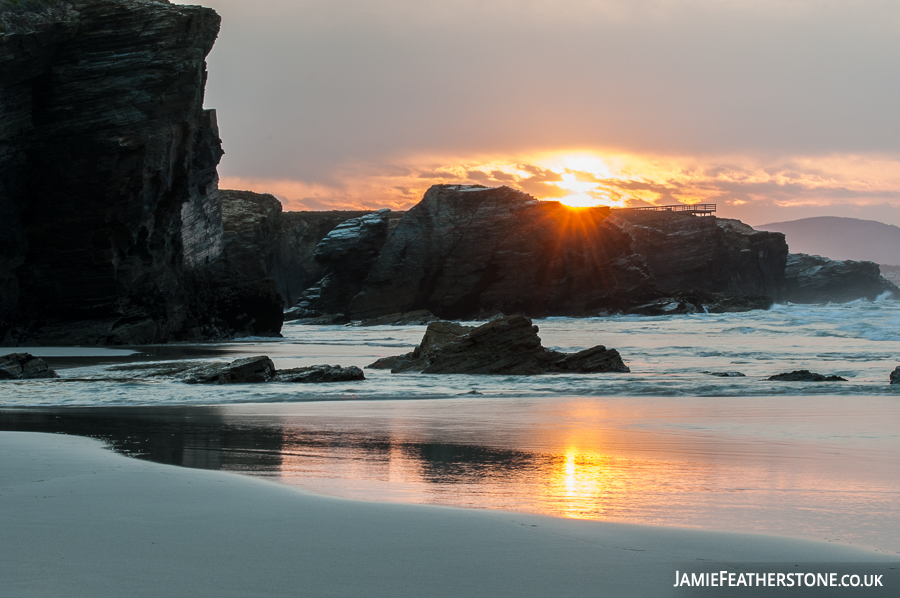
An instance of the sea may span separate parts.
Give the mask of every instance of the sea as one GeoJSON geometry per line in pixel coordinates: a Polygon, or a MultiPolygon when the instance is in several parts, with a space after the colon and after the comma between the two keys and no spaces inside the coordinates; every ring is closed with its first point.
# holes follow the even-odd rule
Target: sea
{"type": "Polygon", "coordinates": [[[28,430],[88,435],[104,440],[111,449],[136,458],[262,477],[315,493],[352,499],[403,502],[535,513],[561,517],[792,536],[871,548],[893,555],[900,554],[900,385],[889,385],[889,375],[900,362],[900,302],[884,299],[827,305],[777,305],[768,311],[655,317],[551,318],[534,320],[545,347],[572,352],[600,344],[617,349],[632,372],[583,375],[491,376],[401,374],[365,369],[365,381],[323,384],[274,383],[210,386],[129,377],[122,364],[179,360],[232,360],[242,356],[269,355],[278,369],[320,364],[364,367],[379,358],[408,352],[421,340],[425,326],[312,326],[288,321],[280,338],[247,338],[221,343],[102,348],[18,348],[46,358],[61,379],[0,382],[0,430],[28,430]],[[771,375],[803,369],[847,379],[833,382],[783,382],[766,380],[771,375]]]}

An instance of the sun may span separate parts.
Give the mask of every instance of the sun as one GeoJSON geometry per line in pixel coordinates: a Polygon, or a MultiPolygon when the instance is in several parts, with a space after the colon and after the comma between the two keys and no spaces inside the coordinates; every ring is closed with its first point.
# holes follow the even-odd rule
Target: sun
{"type": "Polygon", "coordinates": [[[592,155],[579,154],[558,156],[549,160],[548,169],[559,175],[559,180],[550,182],[551,184],[569,193],[557,200],[564,204],[571,207],[580,208],[601,206],[624,207],[626,198],[616,191],[609,183],[610,179],[616,178],[612,168],[602,158],[592,155]]]}

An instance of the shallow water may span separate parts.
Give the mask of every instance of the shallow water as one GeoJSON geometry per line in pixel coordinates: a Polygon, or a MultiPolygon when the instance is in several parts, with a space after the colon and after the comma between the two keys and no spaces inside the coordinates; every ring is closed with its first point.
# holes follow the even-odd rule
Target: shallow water
{"type": "MultiPolygon", "coordinates": [[[[171,382],[99,382],[27,381],[0,385],[0,428],[63,431],[104,437],[122,452],[167,463],[251,473],[321,493],[345,497],[505,509],[572,517],[790,535],[873,547],[900,554],[900,389],[886,383],[900,353],[900,307],[894,301],[818,307],[788,306],[765,312],[661,318],[553,319],[537,321],[545,345],[572,351],[600,343],[619,349],[632,374],[502,377],[399,375],[367,370],[367,381],[349,384],[200,387],[171,382]],[[797,368],[845,376],[844,383],[775,383],[760,378],[797,368]],[[738,370],[744,378],[718,378],[703,372],[738,370]]],[[[379,357],[404,352],[420,340],[423,328],[286,327],[284,341],[255,340],[193,347],[135,348],[136,353],[58,357],[69,380],[99,377],[110,364],[139,359],[267,354],[282,368],[322,362],[364,366],[379,357]]]]}
{"type": "MultiPolygon", "coordinates": [[[[282,384],[225,386],[190,386],[171,381],[89,382],[31,381],[6,382],[0,390],[0,405],[197,405],[363,399],[452,398],[476,391],[487,397],[661,396],[746,397],[780,395],[900,395],[900,388],[887,385],[888,377],[900,358],[900,302],[887,301],[828,306],[777,306],[773,310],[731,314],[654,317],[627,316],[586,319],[556,318],[536,320],[544,345],[571,352],[599,344],[618,349],[632,373],[622,374],[516,376],[434,376],[366,370],[367,381],[344,384],[312,385],[282,384]],[[839,383],[767,382],[762,378],[798,369],[840,375],[849,381],[839,383]],[[707,372],[740,371],[745,378],[717,378],[707,372]]],[[[128,361],[210,357],[225,360],[239,356],[267,354],[279,369],[325,363],[364,367],[381,357],[408,352],[421,340],[425,327],[390,327],[306,326],[289,322],[284,328],[284,339],[249,339],[232,343],[125,348],[135,352],[124,356],[120,348],[98,356],[96,349],[85,349],[92,355],[79,358],[69,349],[21,348],[43,356],[67,379],[88,379],[121,374],[107,371],[109,365],[128,361]]]]}

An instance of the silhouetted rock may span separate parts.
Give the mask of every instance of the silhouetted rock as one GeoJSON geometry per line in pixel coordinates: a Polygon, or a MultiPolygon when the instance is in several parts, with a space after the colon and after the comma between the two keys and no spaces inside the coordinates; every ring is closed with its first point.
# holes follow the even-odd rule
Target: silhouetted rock
{"type": "Polygon", "coordinates": [[[229,363],[215,363],[191,369],[181,373],[181,377],[184,382],[191,384],[221,384],[266,382],[273,379],[276,372],[272,360],[266,356],[257,356],[238,359],[229,363]]]}
{"type": "Polygon", "coordinates": [[[769,381],[788,381],[811,382],[836,381],[848,381],[845,379],[835,375],[826,376],[821,374],[811,372],[807,370],[798,370],[788,373],[784,373],[772,376],[766,379],[769,381]]]}
{"type": "Polygon", "coordinates": [[[745,374],[737,371],[730,371],[726,372],[703,372],[710,375],[718,377],[724,377],[728,378],[735,377],[745,377],[745,374]]]}
{"type": "Polygon", "coordinates": [[[723,305],[722,311],[734,311],[760,308],[759,296],[767,297],[769,303],[781,300],[784,292],[784,271],[788,250],[783,234],[759,231],[737,220],[694,216],[688,213],[621,209],[612,211],[611,219],[632,238],[632,250],[644,259],[654,281],[665,295],[702,295],[697,299],[704,303],[719,303],[730,298],[734,301],[729,308],[723,305]]]}
{"type": "Polygon", "coordinates": [[[670,212],[662,213],[597,208],[573,210],[555,202],[545,202],[513,189],[438,184],[429,189],[422,201],[410,210],[389,234],[360,292],[349,302],[349,317],[364,320],[392,313],[426,309],[443,318],[481,318],[494,313],[522,313],[532,316],[581,316],[620,311],[694,289],[728,298],[749,295],[767,295],[765,302],[733,303],[722,311],[769,304],[783,293],[783,269],[787,249],[781,234],[757,232],[739,222],[670,212]]]}
{"type": "Polygon", "coordinates": [[[220,19],[212,9],[133,0],[80,0],[73,2],[29,2],[39,19],[20,19],[0,37],[0,343],[10,345],[38,342],[45,344],[129,344],[222,338],[238,334],[275,334],[281,326],[280,299],[265,283],[245,277],[222,260],[223,234],[216,168],[222,153],[215,113],[202,107],[206,73],[205,59],[217,36],[220,19]]]}
{"type": "Polygon", "coordinates": [[[890,377],[890,384],[900,384],[900,366],[898,366],[891,372],[890,377]]]}
{"type": "Polygon", "coordinates": [[[310,383],[322,383],[356,381],[360,381],[365,379],[363,371],[355,366],[344,367],[327,365],[317,365],[313,366],[283,370],[279,370],[274,379],[275,382],[310,383]]]}
{"type": "Polygon", "coordinates": [[[27,353],[13,353],[0,357],[0,380],[19,379],[28,379],[59,378],[58,374],[48,366],[44,360],[27,353]]]}
{"type": "Polygon", "coordinates": [[[547,373],[574,373],[629,372],[616,350],[598,346],[573,354],[568,354],[545,349],[531,320],[522,316],[512,316],[494,320],[475,328],[444,321],[429,324],[422,342],[414,351],[405,355],[380,359],[367,368],[391,368],[394,373],[412,371],[433,374],[488,374],[529,375],[547,373]]]}
{"type": "Polygon", "coordinates": [[[305,291],[299,298],[298,307],[320,314],[345,313],[351,300],[361,289],[368,273],[387,237],[389,210],[385,209],[361,217],[349,219],[340,224],[327,234],[317,246],[313,258],[325,267],[325,274],[319,282],[305,291]]]}
{"type": "Polygon", "coordinates": [[[247,191],[221,190],[225,253],[228,260],[242,273],[252,278],[273,278],[287,307],[293,308],[304,291],[317,283],[326,273],[327,265],[314,259],[316,247],[331,231],[348,220],[365,216],[372,211],[319,211],[285,212],[280,201],[271,195],[247,191]]]}
{"type": "Polygon", "coordinates": [[[879,265],[872,262],[850,261],[839,261],[817,256],[802,254],[791,254],[788,258],[785,272],[787,301],[798,303],[846,302],[862,298],[873,300],[887,291],[893,293],[900,299],[900,288],[881,276],[879,265]]]}

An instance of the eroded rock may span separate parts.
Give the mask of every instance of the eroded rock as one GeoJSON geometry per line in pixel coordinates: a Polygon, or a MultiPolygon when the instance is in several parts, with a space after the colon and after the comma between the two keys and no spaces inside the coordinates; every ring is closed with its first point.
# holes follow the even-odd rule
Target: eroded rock
{"type": "Polygon", "coordinates": [[[34,379],[59,378],[58,374],[48,366],[44,360],[29,353],[13,353],[0,357],[0,380],[19,379],[34,379]]]}
{"type": "Polygon", "coordinates": [[[390,368],[393,373],[414,371],[431,374],[481,374],[530,375],[548,373],[578,373],[629,372],[617,351],[599,345],[571,355],[546,349],[542,346],[537,327],[525,316],[511,316],[494,320],[475,328],[445,321],[430,323],[421,344],[412,352],[405,355],[380,359],[367,367],[378,368],[390,368]]]}

